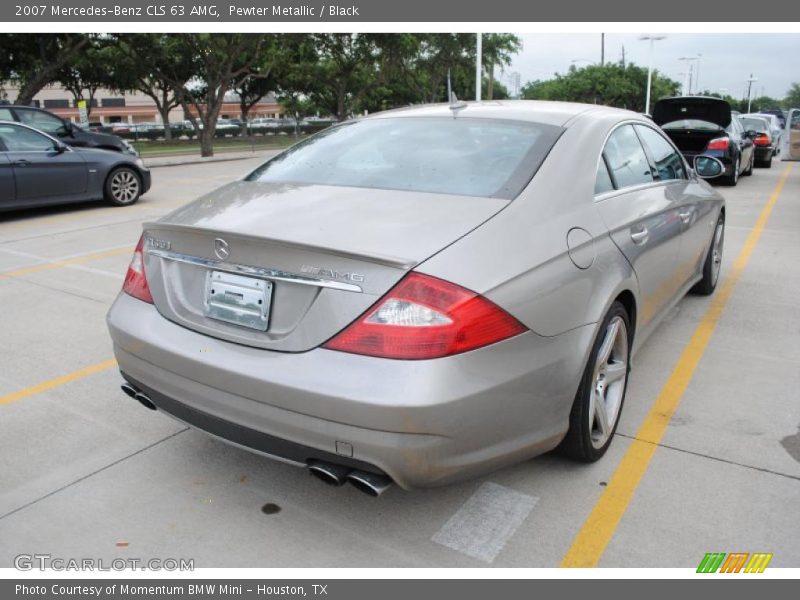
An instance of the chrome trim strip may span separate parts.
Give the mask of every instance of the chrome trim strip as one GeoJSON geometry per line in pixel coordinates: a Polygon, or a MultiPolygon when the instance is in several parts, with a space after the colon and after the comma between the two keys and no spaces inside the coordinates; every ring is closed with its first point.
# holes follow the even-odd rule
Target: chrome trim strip
{"type": "Polygon", "coordinates": [[[327,288],[359,293],[363,292],[361,287],[354,284],[329,280],[306,275],[266,268],[243,265],[233,264],[206,258],[193,256],[153,249],[145,249],[146,253],[161,258],[175,262],[179,262],[231,273],[262,278],[274,281],[282,281],[296,284],[327,288]]]}

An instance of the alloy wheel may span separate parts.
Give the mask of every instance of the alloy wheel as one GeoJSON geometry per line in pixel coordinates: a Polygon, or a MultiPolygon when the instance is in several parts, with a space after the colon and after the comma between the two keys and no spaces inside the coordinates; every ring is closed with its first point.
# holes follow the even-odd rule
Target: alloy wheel
{"type": "Polygon", "coordinates": [[[589,414],[591,442],[595,449],[600,449],[606,444],[613,431],[620,412],[628,374],[628,332],[623,317],[617,316],[608,323],[602,343],[597,354],[590,397],[589,414]]]}
{"type": "Polygon", "coordinates": [[[110,184],[110,191],[115,201],[121,204],[126,204],[132,202],[138,197],[140,184],[138,179],[135,174],[127,170],[120,170],[113,174],[110,184]]]}

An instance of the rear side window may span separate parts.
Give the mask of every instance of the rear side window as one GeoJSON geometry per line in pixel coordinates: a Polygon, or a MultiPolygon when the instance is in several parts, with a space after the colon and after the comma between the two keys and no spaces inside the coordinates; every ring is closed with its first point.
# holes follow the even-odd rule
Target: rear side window
{"type": "Polygon", "coordinates": [[[615,130],[608,139],[604,150],[604,154],[609,169],[618,189],[654,182],[649,162],[640,141],[631,125],[623,125],[615,130]]]}
{"type": "Polygon", "coordinates": [[[635,128],[645,146],[649,149],[650,153],[653,158],[660,180],[672,180],[687,179],[686,171],[682,157],[664,137],[650,127],[636,125],[635,128]]]}
{"type": "Polygon", "coordinates": [[[615,188],[610,176],[604,159],[601,157],[598,163],[594,193],[596,194],[600,194],[611,191],[615,188]]]}
{"type": "Polygon", "coordinates": [[[255,170],[247,179],[253,181],[332,185],[514,199],[534,175],[563,130],[559,127],[534,122],[462,117],[439,118],[391,117],[355,121],[332,127],[284,152],[255,170]]]}

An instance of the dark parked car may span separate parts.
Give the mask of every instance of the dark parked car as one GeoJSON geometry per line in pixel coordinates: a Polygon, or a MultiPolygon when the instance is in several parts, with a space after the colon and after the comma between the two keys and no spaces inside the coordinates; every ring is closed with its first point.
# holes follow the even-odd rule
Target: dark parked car
{"type": "Polygon", "coordinates": [[[98,148],[138,156],[137,152],[129,143],[113,134],[85,130],[69,121],[47,111],[33,107],[13,105],[0,106],[0,120],[20,122],[58,138],[65,144],[72,147],[98,148]]]}
{"type": "Polygon", "coordinates": [[[755,158],[753,140],[747,137],[738,119],[733,117],[730,105],[722,99],[710,97],[688,96],[663,99],[656,102],[653,112],[653,119],[672,140],[691,165],[695,156],[706,155],[719,159],[725,167],[725,171],[721,178],[726,184],[736,186],[740,175],[751,175],[755,158]]]}
{"type": "Polygon", "coordinates": [[[0,211],[38,206],[104,199],[113,205],[126,206],[134,203],[149,189],[151,182],[150,172],[144,165],[141,159],[128,154],[92,148],[76,148],[68,146],[58,139],[28,126],[12,121],[0,121],[0,211]]]}
{"type": "Polygon", "coordinates": [[[773,135],[766,117],[763,118],[751,115],[738,117],[740,122],[745,131],[745,135],[753,140],[756,165],[760,167],[770,168],[772,164],[772,159],[777,150],[777,145],[773,141],[773,135]]]}

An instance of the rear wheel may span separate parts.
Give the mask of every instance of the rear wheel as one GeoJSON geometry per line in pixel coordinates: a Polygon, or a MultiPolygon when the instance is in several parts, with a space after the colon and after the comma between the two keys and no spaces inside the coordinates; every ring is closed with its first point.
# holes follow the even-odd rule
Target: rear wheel
{"type": "Polygon", "coordinates": [[[691,289],[692,293],[703,295],[711,295],[714,291],[718,281],[721,265],[724,243],[724,217],[721,215],[718,220],[703,268],[703,278],[691,289]]]}
{"type": "Polygon", "coordinates": [[[142,188],[141,181],[138,175],[132,168],[126,167],[117,167],[109,174],[104,187],[104,198],[110,203],[116,206],[125,206],[133,204],[140,198],[142,188]]]}
{"type": "Polygon", "coordinates": [[[630,365],[630,352],[631,340],[629,317],[623,305],[614,301],[603,321],[593,347],[571,411],[569,429],[559,448],[562,453],[580,462],[594,462],[602,457],[610,445],[619,420],[625,396],[630,365]]]}

